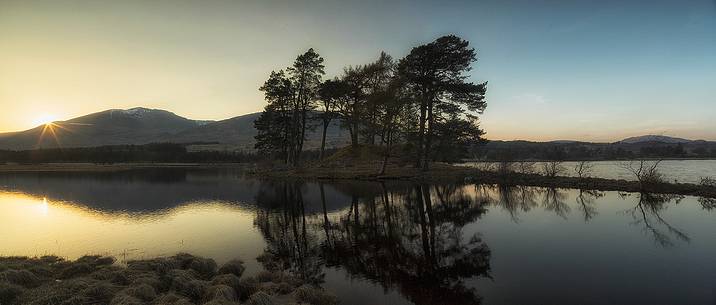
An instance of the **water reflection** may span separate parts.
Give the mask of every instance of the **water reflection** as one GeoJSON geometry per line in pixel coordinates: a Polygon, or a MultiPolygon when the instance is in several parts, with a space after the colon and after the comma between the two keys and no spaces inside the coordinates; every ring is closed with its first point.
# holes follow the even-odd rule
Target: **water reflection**
{"type": "Polygon", "coordinates": [[[716,198],[708,198],[702,197],[698,199],[698,200],[704,210],[706,210],[710,211],[714,209],[716,209],[716,198]]]}
{"type": "MultiPolygon", "coordinates": [[[[72,258],[92,252],[130,258],[172,254],[180,250],[224,260],[239,256],[248,260],[249,273],[258,269],[252,259],[266,252],[278,258],[276,268],[290,270],[312,283],[332,285],[345,304],[361,304],[366,293],[400,295],[400,304],[559,303],[576,303],[579,299],[566,294],[563,299],[543,295],[550,288],[560,284],[581,296],[595,289],[610,292],[623,300],[637,301],[632,291],[619,292],[622,286],[643,292],[654,287],[657,274],[669,274],[706,292],[714,266],[716,231],[711,212],[716,205],[712,199],[650,194],[621,194],[595,191],[496,185],[422,184],[407,182],[376,182],[308,183],[251,180],[238,173],[174,170],[161,173],[93,173],[0,175],[0,255],[39,255],[53,253],[72,258]],[[592,283],[586,286],[572,285],[576,273],[592,283]],[[370,283],[359,294],[350,289],[360,283],[370,283]],[[625,286],[611,280],[621,276],[633,286],[625,286]],[[678,273],[694,266],[700,267],[690,273],[678,273]]],[[[696,305],[708,297],[695,298],[685,288],[679,297],[696,305]]],[[[649,300],[676,295],[673,288],[649,300]]]]}
{"type": "MultiPolygon", "coordinates": [[[[278,196],[257,196],[258,206],[279,208],[275,210],[262,210],[257,213],[256,222],[267,242],[266,251],[286,262],[283,267],[303,275],[304,279],[319,283],[323,281],[322,264],[332,267],[340,267],[353,277],[369,279],[382,285],[384,289],[395,289],[414,304],[480,304],[480,298],[475,289],[465,286],[465,279],[490,276],[490,250],[476,232],[464,239],[462,228],[467,224],[475,221],[486,212],[487,201],[477,201],[466,194],[464,189],[454,186],[439,186],[417,185],[413,187],[402,187],[389,192],[385,184],[379,184],[379,195],[363,197],[352,196],[349,208],[329,216],[323,195],[321,215],[307,216],[301,194],[301,185],[297,183],[287,183],[275,186],[271,193],[278,196]]],[[[322,183],[318,189],[324,190],[322,183]]]]}
{"type": "MultiPolygon", "coordinates": [[[[282,263],[278,268],[289,271],[299,276],[306,281],[316,284],[320,284],[324,282],[323,262],[320,258],[321,242],[316,230],[307,226],[316,223],[315,214],[308,220],[302,192],[302,184],[297,182],[288,183],[271,183],[269,188],[265,188],[256,196],[257,204],[264,208],[257,211],[254,223],[259,229],[266,242],[266,252],[278,258],[278,261],[282,263]]],[[[322,187],[322,198],[326,198],[322,187]]],[[[326,212],[325,203],[322,210],[326,212]]]]}
{"type": "Polygon", "coordinates": [[[596,206],[596,200],[604,196],[603,192],[592,190],[584,190],[580,189],[578,194],[576,198],[576,201],[581,212],[582,212],[584,221],[588,222],[598,214],[596,206]]]}
{"type": "Polygon", "coordinates": [[[660,194],[640,193],[638,196],[638,202],[633,208],[627,211],[631,215],[634,220],[633,224],[643,226],[644,230],[651,235],[656,243],[663,247],[670,247],[674,246],[674,239],[689,243],[690,239],[689,236],[681,230],[669,223],[661,214],[668,206],[673,201],[676,205],[685,197],[678,195],[660,194]]]}

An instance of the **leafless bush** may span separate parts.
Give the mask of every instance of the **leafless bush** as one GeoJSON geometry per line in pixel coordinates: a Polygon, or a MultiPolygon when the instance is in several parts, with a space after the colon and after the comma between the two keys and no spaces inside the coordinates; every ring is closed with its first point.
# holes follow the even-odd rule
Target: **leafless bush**
{"type": "Polygon", "coordinates": [[[495,166],[494,166],[492,162],[477,162],[475,165],[476,168],[481,171],[488,172],[493,170],[495,166]]]}
{"type": "Polygon", "coordinates": [[[516,163],[516,171],[522,174],[533,174],[535,171],[534,166],[535,168],[535,162],[529,161],[521,161],[516,163]]]}
{"type": "Polygon", "coordinates": [[[513,162],[507,161],[501,161],[497,163],[496,167],[496,171],[499,175],[506,176],[513,172],[513,162]]]}
{"type": "Polygon", "coordinates": [[[592,171],[594,166],[593,162],[589,161],[578,161],[575,165],[574,170],[578,178],[584,178],[589,177],[592,171]]]}
{"type": "Polygon", "coordinates": [[[633,160],[631,161],[620,163],[620,167],[624,168],[634,175],[637,180],[642,186],[647,185],[662,183],[663,181],[663,176],[659,170],[659,166],[662,160],[633,160]]]}
{"type": "Polygon", "coordinates": [[[544,175],[548,177],[555,177],[564,172],[565,169],[563,165],[563,161],[555,160],[551,160],[553,161],[546,161],[542,162],[542,170],[544,175]]]}
{"type": "Polygon", "coordinates": [[[699,184],[702,186],[712,187],[716,187],[716,179],[708,177],[702,177],[699,184]]]}

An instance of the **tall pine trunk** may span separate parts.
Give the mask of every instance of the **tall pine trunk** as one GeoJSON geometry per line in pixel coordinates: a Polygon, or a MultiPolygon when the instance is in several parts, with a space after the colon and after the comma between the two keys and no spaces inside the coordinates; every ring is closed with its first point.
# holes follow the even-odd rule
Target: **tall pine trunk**
{"type": "Polygon", "coordinates": [[[323,128],[321,144],[319,160],[323,160],[324,156],[325,147],[327,130],[329,125],[330,121],[329,121],[325,119],[323,121],[323,128]]]}
{"type": "Polygon", "coordinates": [[[353,110],[351,116],[351,123],[350,121],[352,131],[351,138],[351,144],[355,151],[358,145],[358,134],[359,130],[358,123],[358,117],[357,110],[358,112],[357,102],[353,102],[355,103],[352,106],[353,110]]]}
{"type": "Polygon", "coordinates": [[[420,120],[418,145],[416,162],[415,167],[420,169],[422,165],[422,159],[424,152],[425,127],[426,119],[426,99],[422,97],[421,101],[420,112],[420,120]]]}
{"type": "Polygon", "coordinates": [[[433,109],[433,100],[429,100],[427,108],[427,125],[428,123],[427,131],[425,139],[424,151],[423,160],[423,171],[429,171],[430,155],[431,143],[433,135],[434,124],[433,109]]]}
{"type": "Polygon", "coordinates": [[[379,175],[384,175],[386,171],[387,166],[390,155],[391,149],[392,131],[388,129],[387,135],[386,148],[384,157],[383,161],[379,175]]]}

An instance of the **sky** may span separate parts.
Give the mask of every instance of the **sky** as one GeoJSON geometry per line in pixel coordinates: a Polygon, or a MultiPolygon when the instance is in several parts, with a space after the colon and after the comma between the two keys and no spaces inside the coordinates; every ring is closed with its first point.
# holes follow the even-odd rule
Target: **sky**
{"type": "Polygon", "coordinates": [[[327,77],[339,75],[345,66],[368,63],[384,51],[399,59],[412,48],[446,34],[455,34],[469,41],[479,54],[469,80],[476,82],[488,81],[487,108],[480,119],[489,139],[614,141],[631,135],[658,134],[716,141],[716,0],[664,1],[498,1],[308,1],[124,0],[120,1],[0,0],[0,132],[28,129],[50,120],[61,120],[108,109],[124,109],[138,106],[165,109],[193,119],[222,119],[259,111],[266,105],[259,87],[272,71],[290,65],[296,56],[312,46],[325,58],[327,77]]]}

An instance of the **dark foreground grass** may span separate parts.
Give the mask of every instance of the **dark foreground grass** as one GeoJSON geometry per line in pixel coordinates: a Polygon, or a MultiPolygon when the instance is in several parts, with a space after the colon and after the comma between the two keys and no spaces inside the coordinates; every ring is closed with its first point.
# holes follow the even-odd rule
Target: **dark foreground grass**
{"type": "Polygon", "coordinates": [[[98,256],[85,256],[71,262],[54,256],[45,256],[37,258],[19,257],[0,258],[0,305],[24,304],[39,305],[85,305],[98,304],[123,305],[146,304],[174,304],[178,305],[199,304],[219,305],[224,304],[274,305],[289,304],[303,304],[326,305],[338,304],[336,298],[317,287],[305,284],[302,280],[290,274],[278,270],[264,271],[255,277],[242,276],[245,269],[241,260],[232,260],[219,267],[213,260],[185,254],[179,254],[170,257],[131,261],[124,266],[117,265],[114,258],[98,256]]]}

